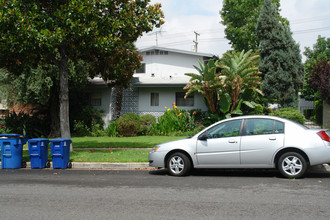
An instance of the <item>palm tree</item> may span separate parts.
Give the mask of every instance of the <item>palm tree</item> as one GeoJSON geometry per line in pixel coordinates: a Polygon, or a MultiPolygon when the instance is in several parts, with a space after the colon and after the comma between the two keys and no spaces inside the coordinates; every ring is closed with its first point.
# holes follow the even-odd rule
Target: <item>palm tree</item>
{"type": "Polygon", "coordinates": [[[217,103],[217,86],[216,79],[217,75],[216,70],[217,68],[214,60],[209,60],[207,64],[203,64],[203,62],[199,60],[199,63],[200,67],[198,67],[194,66],[194,67],[198,72],[200,74],[190,73],[189,73],[184,74],[191,77],[191,78],[189,82],[184,88],[184,89],[189,91],[186,92],[185,98],[189,96],[190,93],[197,92],[203,94],[206,100],[206,103],[209,107],[211,112],[214,113],[218,113],[219,109],[217,103]]]}
{"type": "Polygon", "coordinates": [[[220,93],[225,94],[225,93],[229,94],[231,101],[231,105],[230,112],[233,112],[239,104],[241,94],[243,94],[247,89],[252,90],[262,95],[263,95],[259,88],[262,83],[261,82],[262,78],[258,75],[262,74],[258,71],[258,67],[257,63],[260,55],[251,55],[252,49],[245,53],[244,50],[240,53],[231,52],[224,54],[223,58],[219,62],[215,63],[218,68],[221,68],[221,71],[217,78],[218,84],[218,88],[220,89],[220,93]]]}

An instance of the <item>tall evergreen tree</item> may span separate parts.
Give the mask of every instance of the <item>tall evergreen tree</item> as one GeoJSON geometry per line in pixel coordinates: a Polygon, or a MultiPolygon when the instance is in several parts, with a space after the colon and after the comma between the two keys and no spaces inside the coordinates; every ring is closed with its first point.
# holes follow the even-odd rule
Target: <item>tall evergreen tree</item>
{"type": "MultiPolygon", "coordinates": [[[[251,49],[255,52],[259,46],[259,40],[256,34],[256,26],[264,0],[223,0],[223,5],[222,9],[220,13],[222,19],[221,23],[226,26],[225,31],[226,37],[230,42],[234,50],[239,51],[243,50],[247,51],[251,49]]],[[[288,24],[288,20],[280,16],[278,11],[277,15],[282,23],[288,24]]],[[[276,6],[279,10],[280,4],[280,0],[271,0],[276,6]]]]}
{"type": "Polygon", "coordinates": [[[259,17],[257,25],[257,35],[260,40],[260,59],[259,70],[264,74],[263,85],[263,89],[264,95],[272,101],[276,101],[283,107],[297,107],[298,93],[303,84],[304,74],[303,63],[302,65],[299,46],[293,39],[289,26],[282,24],[279,20],[277,14],[277,7],[273,4],[271,0],[265,0],[264,4],[259,17]]]}

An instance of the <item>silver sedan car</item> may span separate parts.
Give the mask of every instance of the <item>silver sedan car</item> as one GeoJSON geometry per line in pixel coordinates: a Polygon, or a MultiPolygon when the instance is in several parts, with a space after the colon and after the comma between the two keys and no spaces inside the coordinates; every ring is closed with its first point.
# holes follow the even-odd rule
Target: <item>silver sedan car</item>
{"type": "Polygon", "coordinates": [[[149,154],[149,165],[153,167],[162,168],[167,168],[170,174],[176,176],[181,176],[188,175],[192,168],[275,168],[279,170],[282,175],[288,178],[297,178],[302,177],[309,166],[330,163],[330,134],[325,130],[317,129],[319,130],[309,129],[293,121],[273,116],[242,116],[220,121],[208,127],[191,138],[183,139],[160,144],[154,147],[149,154]]]}

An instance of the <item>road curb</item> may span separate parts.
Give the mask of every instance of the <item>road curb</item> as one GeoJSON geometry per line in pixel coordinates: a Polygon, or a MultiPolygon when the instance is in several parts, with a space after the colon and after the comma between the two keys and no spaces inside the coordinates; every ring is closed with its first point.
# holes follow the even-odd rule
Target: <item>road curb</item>
{"type": "MultiPolygon", "coordinates": [[[[151,170],[155,168],[151,167],[150,167],[148,163],[118,163],[98,162],[72,162],[72,168],[70,169],[77,169],[75,170],[83,169],[87,169],[104,170],[108,169],[109,170],[151,170]]],[[[326,164],[322,164],[324,165],[319,165],[311,167],[307,172],[314,173],[330,172],[330,165],[326,164]]],[[[28,163],[27,161],[26,166],[27,169],[31,169],[31,165],[29,161],[28,163]]],[[[52,162],[50,162],[50,169],[52,169],[52,162]]],[[[1,169],[1,164],[0,167],[1,169]]]]}
{"type": "Polygon", "coordinates": [[[147,169],[152,169],[149,165],[149,163],[117,163],[97,162],[72,162],[72,168],[75,169],[103,169],[122,170],[128,170],[147,169]]]}

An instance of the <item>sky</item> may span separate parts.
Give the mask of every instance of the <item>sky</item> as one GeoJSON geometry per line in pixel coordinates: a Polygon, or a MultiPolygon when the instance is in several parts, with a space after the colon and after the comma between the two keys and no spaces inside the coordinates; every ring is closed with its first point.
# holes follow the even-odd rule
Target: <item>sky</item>
{"type": "MultiPolygon", "coordinates": [[[[157,3],[161,3],[165,18],[165,24],[160,28],[145,34],[139,38],[136,44],[137,48],[141,49],[157,45],[161,47],[165,47],[190,51],[194,51],[196,36],[195,32],[197,32],[198,52],[209,53],[220,56],[232,48],[225,36],[224,30],[225,28],[221,23],[221,18],[219,12],[222,8],[222,0],[151,0],[152,4],[157,3]]],[[[319,35],[328,38],[330,37],[330,0],[281,0],[280,14],[289,20],[293,38],[300,46],[301,53],[303,53],[306,47],[312,48],[316,41],[319,35]]],[[[303,60],[306,58],[303,55],[303,60]]]]}

